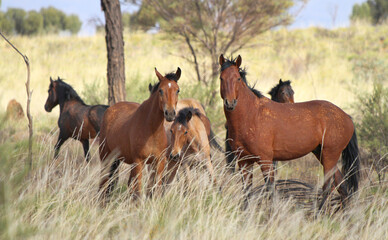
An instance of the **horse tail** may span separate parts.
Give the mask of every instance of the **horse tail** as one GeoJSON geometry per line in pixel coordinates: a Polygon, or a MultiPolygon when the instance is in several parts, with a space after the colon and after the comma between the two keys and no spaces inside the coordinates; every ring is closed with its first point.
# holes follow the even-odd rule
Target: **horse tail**
{"type": "Polygon", "coordinates": [[[212,129],[210,129],[210,133],[209,137],[210,145],[216,149],[221,152],[224,152],[222,148],[217,141],[216,142],[214,131],[213,133],[212,129]]]}
{"type": "Polygon", "coordinates": [[[360,158],[359,154],[358,143],[356,134],[356,130],[354,128],[354,132],[352,137],[350,141],[342,153],[342,171],[344,175],[346,183],[346,187],[349,194],[353,193],[357,191],[358,189],[358,184],[360,177],[360,158]]]}
{"type": "Polygon", "coordinates": [[[235,156],[232,150],[231,146],[229,142],[228,135],[228,129],[226,125],[226,136],[225,147],[225,151],[227,155],[226,156],[226,162],[227,168],[230,172],[234,172],[235,170],[235,156]]]}

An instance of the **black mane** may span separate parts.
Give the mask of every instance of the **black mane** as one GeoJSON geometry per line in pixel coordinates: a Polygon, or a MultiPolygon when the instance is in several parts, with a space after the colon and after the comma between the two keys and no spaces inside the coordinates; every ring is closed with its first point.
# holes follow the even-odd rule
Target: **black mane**
{"type": "MultiPolygon", "coordinates": [[[[246,77],[247,73],[245,68],[239,68],[239,73],[241,77],[244,82],[248,87],[258,98],[262,98],[263,96],[261,92],[255,89],[254,90],[254,86],[252,87],[249,85],[246,79],[246,77]]],[[[229,59],[225,58],[225,62],[222,64],[221,68],[221,72],[225,70],[227,68],[233,65],[236,65],[236,60],[237,58],[232,59],[234,58],[229,59]]]]}
{"type": "Polygon", "coordinates": [[[190,111],[193,116],[195,115],[199,117],[200,117],[201,113],[199,110],[199,109],[191,107],[187,107],[182,109],[178,112],[178,114],[175,120],[175,121],[182,124],[183,126],[187,127],[187,116],[189,113],[190,111]]]}
{"type": "Polygon", "coordinates": [[[273,101],[276,96],[278,92],[282,86],[286,85],[290,86],[291,82],[290,80],[284,81],[284,82],[280,79],[279,83],[270,90],[269,93],[271,96],[271,98],[273,101]]]}
{"type": "MultiPolygon", "coordinates": [[[[72,100],[73,99],[78,101],[85,105],[86,105],[80,97],[72,87],[61,79],[59,76],[58,79],[56,81],[58,84],[57,88],[58,100],[60,102],[64,102],[68,100],[72,100]]],[[[51,85],[50,86],[51,88],[51,85]]]]}
{"type": "MultiPolygon", "coordinates": [[[[177,77],[176,73],[172,72],[170,73],[168,73],[164,76],[169,80],[171,80],[177,82],[178,80],[178,75],[177,77]]],[[[159,87],[160,83],[160,81],[154,84],[155,85],[150,85],[150,90],[151,94],[155,92],[159,87]]]]}

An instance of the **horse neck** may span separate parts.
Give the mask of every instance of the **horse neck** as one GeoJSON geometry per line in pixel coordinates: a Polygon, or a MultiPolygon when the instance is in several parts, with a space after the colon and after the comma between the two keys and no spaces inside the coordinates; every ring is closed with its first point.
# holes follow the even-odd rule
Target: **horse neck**
{"type": "Polygon", "coordinates": [[[85,105],[85,103],[80,99],[73,98],[69,99],[68,99],[66,95],[62,93],[63,94],[58,94],[58,103],[60,107],[60,113],[62,113],[68,103],[72,102],[76,102],[74,103],[81,105],[85,105]]]}
{"type": "Polygon", "coordinates": [[[165,133],[164,128],[164,115],[162,111],[161,111],[159,107],[159,103],[158,94],[152,94],[149,99],[143,102],[139,108],[139,112],[145,112],[146,116],[143,122],[144,122],[145,125],[150,126],[149,129],[153,132],[160,130],[165,133]]]}
{"type": "MultiPolygon", "coordinates": [[[[225,115],[227,120],[228,126],[229,128],[229,125],[233,126],[233,123],[241,123],[241,120],[242,116],[247,116],[251,114],[252,108],[257,108],[254,103],[261,100],[246,86],[243,86],[239,92],[239,96],[237,104],[234,110],[233,111],[229,111],[224,108],[225,115]]],[[[243,125],[245,124],[241,124],[239,125],[243,125]]]]}

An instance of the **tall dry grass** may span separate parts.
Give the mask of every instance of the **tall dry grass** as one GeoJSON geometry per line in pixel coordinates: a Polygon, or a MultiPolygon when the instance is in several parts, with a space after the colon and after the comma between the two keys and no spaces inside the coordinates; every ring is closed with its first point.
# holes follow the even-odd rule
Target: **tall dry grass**
{"type": "MultiPolygon", "coordinates": [[[[103,207],[98,200],[98,183],[100,176],[100,167],[96,143],[92,148],[92,159],[90,165],[84,162],[81,144],[75,141],[69,141],[63,146],[58,161],[53,161],[53,148],[58,133],[56,125],[58,113],[44,113],[43,106],[46,98],[49,78],[59,76],[65,78],[87,102],[91,99],[90,92],[103,96],[106,85],[106,57],[104,36],[98,35],[91,37],[60,37],[56,36],[12,37],[13,43],[28,56],[31,62],[31,78],[33,90],[32,113],[35,121],[34,156],[33,170],[28,174],[24,168],[28,134],[26,121],[8,122],[4,120],[4,111],[9,99],[15,98],[22,103],[26,102],[24,86],[25,72],[23,62],[5,43],[0,43],[0,122],[0,239],[30,238],[35,239],[85,239],[236,239],[385,239],[388,234],[388,196],[387,183],[376,184],[377,178],[369,166],[363,166],[361,188],[344,211],[334,213],[330,207],[324,214],[316,214],[313,202],[306,198],[306,204],[313,209],[305,208],[293,198],[283,198],[279,191],[271,200],[264,194],[258,194],[252,197],[246,210],[241,209],[244,198],[239,174],[231,175],[224,170],[224,157],[218,153],[213,155],[219,185],[215,187],[210,184],[208,174],[200,167],[194,168],[191,178],[186,183],[183,172],[166,190],[165,194],[151,199],[144,196],[137,202],[132,201],[127,189],[128,167],[122,166],[120,170],[120,182],[109,204],[103,207]],[[87,91],[93,83],[96,91],[87,91]]],[[[265,93],[281,79],[286,80],[291,79],[296,101],[323,99],[333,102],[351,114],[358,110],[350,107],[359,91],[368,91],[371,85],[368,79],[359,80],[354,68],[374,70],[376,65],[358,66],[373,60],[384,61],[388,54],[388,43],[378,39],[388,34],[388,27],[382,26],[377,28],[359,25],[333,31],[317,28],[290,31],[283,29],[269,32],[251,42],[252,48],[240,52],[248,72],[248,81],[265,93]]],[[[156,80],[153,71],[155,66],[162,72],[173,71],[178,66],[182,68],[181,91],[183,97],[194,96],[200,100],[207,98],[208,90],[193,83],[194,73],[189,65],[177,56],[180,46],[164,40],[162,35],[125,34],[125,54],[128,100],[143,101],[148,95],[147,84],[156,80]]],[[[318,192],[323,180],[321,165],[309,155],[301,159],[281,164],[277,175],[278,179],[299,179],[313,186],[313,195],[318,192]]],[[[224,137],[222,100],[217,96],[215,105],[207,109],[219,140],[224,137]]],[[[255,188],[264,183],[259,168],[254,168],[255,188]]]]}

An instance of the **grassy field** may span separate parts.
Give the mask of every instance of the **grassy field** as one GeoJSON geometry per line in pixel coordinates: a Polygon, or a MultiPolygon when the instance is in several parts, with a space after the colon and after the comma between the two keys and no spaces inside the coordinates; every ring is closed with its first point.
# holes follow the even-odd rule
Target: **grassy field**
{"type": "MultiPolygon", "coordinates": [[[[164,195],[150,199],[144,197],[135,203],[128,193],[126,184],[129,166],[121,166],[119,186],[108,206],[101,206],[97,193],[100,168],[96,142],[92,147],[92,159],[89,165],[84,162],[81,143],[69,141],[62,147],[59,159],[53,162],[53,149],[58,133],[56,122],[59,112],[59,108],[48,114],[43,109],[50,78],[59,76],[72,85],[87,103],[103,102],[106,98],[106,52],[104,36],[98,35],[91,37],[69,37],[47,36],[25,37],[15,36],[10,39],[31,60],[32,102],[32,112],[34,123],[33,169],[27,173],[24,165],[27,154],[28,135],[26,118],[18,122],[5,120],[5,109],[9,100],[13,98],[25,105],[26,99],[24,86],[26,72],[23,60],[4,42],[0,43],[0,239],[86,239],[262,239],[385,239],[388,234],[388,186],[386,182],[378,183],[371,166],[363,165],[361,188],[344,211],[333,213],[332,209],[322,215],[315,212],[313,202],[309,206],[313,209],[302,207],[301,202],[291,198],[283,198],[280,194],[269,200],[265,194],[257,194],[251,200],[246,210],[241,209],[243,197],[239,174],[231,175],[224,170],[224,157],[215,151],[213,157],[219,186],[212,186],[205,171],[200,167],[195,168],[187,185],[182,174],[166,191],[164,195]]],[[[281,79],[291,80],[297,102],[315,99],[323,99],[333,102],[357,119],[358,113],[356,98],[359,94],[370,91],[374,78],[388,74],[388,40],[383,39],[388,33],[388,26],[373,27],[358,25],[331,31],[318,28],[291,31],[284,29],[269,32],[251,42],[252,48],[240,52],[248,72],[247,80],[265,94],[281,79]]],[[[187,63],[177,56],[180,46],[165,40],[162,35],[149,35],[142,33],[125,34],[125,59],[128,100],[140,102],[148,97],[148,84],[157,81],[153,68],[165,73],[176,70],[178,66],[182,68],[181,93],[183,97],[193,96],[206,103],[207,90],[195,84],[194,71],[187,63]]],[[[299,179],[314,186],[313,192],[318,193],[323,180],[322,170],[318,162],[308,155],[302,159],[281,164],[276,179],[299,179]]],[[[220,143],[224,137],[224,118],[221,99],[218,95],[215,105],[206,107],[220,143]]],[[[260,169],[255,167],[255,188],[263,183],[260,169]]]]}

